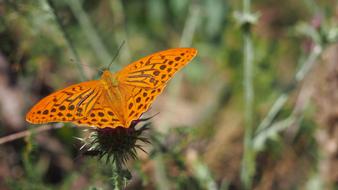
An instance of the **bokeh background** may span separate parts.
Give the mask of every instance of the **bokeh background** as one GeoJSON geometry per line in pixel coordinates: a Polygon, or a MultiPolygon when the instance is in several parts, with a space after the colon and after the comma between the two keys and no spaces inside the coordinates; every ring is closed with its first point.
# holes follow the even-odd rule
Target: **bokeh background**
{"type": "Polygon", "coordinates": [[[58,124],[61,128],[45,126],[51,130],[39,131],[15,140],[8,139],[8,135],[27,130],[34,131],[39,125],[30,125],[24,120],[26,111],[41,98],[56,90],[78,82],[98,78],[101,70],[110,63],[121,43],[126,41],[112,67],[112,71],[116,71],[131,62],[156,51],[177,47],[193,47],[199,50],[197,57],[174,78],[146,115],[161,113],[153,118],[151,128],[146,135],[153,143],[142,145],[148,153],[138,152],[138,159],[128,161],[127,166],[133,176],[126,185],[127,189],[338,189],[338,49],[337,45],[338,27],[338,2],[333,0],[286,0],[282,1],[266,0],[254,1],[243,9],[248,0],[97,0],[0,0],[0,137],[0,189],[112,189],[112,167],[92,157],[83,155],[80,150],[82,143],[74,137],[83,137],[88,133],[70,124],[58,124]]]}

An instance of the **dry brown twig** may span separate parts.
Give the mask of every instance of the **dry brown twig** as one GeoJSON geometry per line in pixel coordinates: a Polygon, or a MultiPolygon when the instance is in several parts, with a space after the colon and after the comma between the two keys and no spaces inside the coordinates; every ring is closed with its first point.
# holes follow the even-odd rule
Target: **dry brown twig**
{"type": "Polygon", "coordinates": [[[33,129],[29,129],[22,131],[9,135],[5,136],[0,138],[0,145],[2,144],[16,140],[30,135],[39,133],[44,131],[48,131],[54,129],[60,128],[62,126],[60,125],[43,125],[33,129]]]}

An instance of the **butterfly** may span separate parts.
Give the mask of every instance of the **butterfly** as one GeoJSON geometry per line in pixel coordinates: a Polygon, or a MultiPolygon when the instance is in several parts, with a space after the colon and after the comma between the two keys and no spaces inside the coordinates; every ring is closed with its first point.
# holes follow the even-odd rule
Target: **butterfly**
{"type": "Polygon", "coordinates": [[[181,69],[196,56],[197,50],[193,48],[174,48],[152,54],[136,61],[128,65],[116,73],[112,73],[108,70],[104,70],[99,80],[88,81],[73,85],[57,91],[40,100],[37,104],[33,106],[26,116],[26,120],[33,124],[41,124],[51,122],[70,122],[80,126],[88,126],[102,128],[112,128],[121,127],[128,128],[133,120],[137,120],[143,113],[147,111],[157,96],[161,94],[167,83],[177,71],[181,69]]]}

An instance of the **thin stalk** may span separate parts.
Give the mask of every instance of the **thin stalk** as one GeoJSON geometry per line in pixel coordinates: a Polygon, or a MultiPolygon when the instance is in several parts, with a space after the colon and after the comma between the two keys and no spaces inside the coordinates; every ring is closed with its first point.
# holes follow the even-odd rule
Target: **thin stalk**
{"type": "Polygon", "coordinates": [[[113,184],[114,187],[112,188],[115,190],[122,190],[123,188],[123,180],[122,167],[120,162],[116,160],[113,163],[113,172],[112,176],[113,184]]]}
{"type": "Polygon", "coordinates": [[[83,9],[80,1],[78,0],[70,0],[72,1],[67,1],[75,16],[79,22],[79,23],[91,46],[93,50],[96,54],[102,65],[105,65],[110,63],[111,57],[109,53],[106,49],[102,41],[91,22],[86,13],[83,9]]]}
{"type": "Polygon", "coordinates": [[[256,135],[268,127],[276,116],[280,111],[287,101],[289,97],[289,94],[285,92],[279,96],[272,106],[267,115],[262,121],[259,125],[255,133],[256,133],[256,135]]]}
{"type": "Polygon", "coordinates": [[[244,36],[244,90],[245,98],[244,96],[245,108],[245,121],[244,144],[244,148],[242,164],[241,178],[245,188],[250,190],[252,183],[252,179],[255,171],[254,170],[255,166],[254,165],[255,160],[254,159],[254,152],[252,147],[253,125],[253,102],[254,98],[253,81],[253,51],[252,47],[251,34],[245,31],[244,36]]]}
{"type": "Polygon", "coordinates": [[[51,11],[58,27],[64,38],[66,43],[69,48],[69,49],[74,56],[75,58],[75,63],[79,72],[80,76],[82,81],[87,80],[87,78],[84,73],[83,66],[82,66],[80,58],[71,41],[71,39],[67,33],[66,33],[62,24],[62,22],[58,16],[57,17],[55,6],[52,0],[46,0],[46,3],[49,8],[51,11]]]}
{"type": "Polygon", "coordinates": [[[251,0],[243,0],[243,13],[248,13],[249,15],[250,12],[251,0]]]}
{"type": "Polygon", "coordinates": [[[317,58],[318,58],[322,51],[322,47],[318,44],[314,46],[309,56],[305,62],[302,66],[298,71],[295,78],[297,82],[299,82],[303,80],[308,72],[310,71],[313,66],[316,62],[317,58]]]}
{"type": "MultiPolygon", "coordinates": [[[[287,118],[273,123],[267,128],[266,129],[259,132],[258,135],[254,136],[253,140],[253,144],[255,151],[262,151],[265,146],[267,140],[274,137],[280,132],[287,129],[289,127],[293,126],[291,130],[291,131],[288,132],[290,136],[290,132],[294,135],[297,130],[297,127],[299,130],[299,125],[301,122],[304,116],[304,112],[309,103],[311,96],[313,90],[309,90],[309,88],[304,85],[303,85],[299,92],[295,105],[292,112],[291,113],[287,118]]],[[[281,104],[276,104],[279,105],[281,104]]]]}
{"type": "Polygon", "coordinates": [[[274,136],[281,131],[286,129],[293,124],[296,123],[300,122],[301,118],[298,116],[294,116],[296,115],[292,114],[287,118],[285,119],[274,123],[268,128],[258,136],[255,136],[254,140],[253,141],[253,147],[254,147],[256,151],[262,150],[267,140],[268,139],[272,136],[274,136]]]}
{"type": "Polygon", "coordinates": [[[180,47],[190,47],[192,43],[193,38],[197,28],[200,18],[200,11],[201,13],[200,6],[194,2],[189,9],[189,15],[187,19],[186,20],[182,34],[180,41],[180,47]]]}
{"type": "MultiPolygon", "coordinates": [[[[114,35],[117,46],[121,45],[121,41],[125,40],[126,42],[123,48],[123,52],[122,50],[119,57],[120,62],[124,64],[128,64],[129,63],[131,58],[131,54],[129,45],[128,40],[128,36],[126,31],[125,16],[123,5],[121,1],[122,0],[111,0],[109,1],[113,18],[114,35]]],[[[117,70],[117,67],[113,68],[117,70]]]]}
{"type": "MultiPolygon", "coordinates": [[[[269,127],[276,116],[281,110],[287,101],[287,100],[289,96],[289,92],[293,89],[287,89],[289,90],[285,92],[280,95],[274,103],[267,115],[262,121],[259,125],[255,133],[256,136],[262,131],[269,127]]],[[[303,81],[303,80],[307,74],[313,67],[316,62],[317,58],[318,58],[322,51],[322,47],[318,44],[314,46],[309,55],[297,72],[295,76],[294,84],[292,88],[296,88],[299,83],[303,81]]]]}
{"type": "MultiPolygon", "coordinates": [[[[179,47],[191,47],[193,38],[197,29],[201,14],[201,10],[200,5],[196,3],[192,3],[190,7],[189,8],[189,12],[185,22],[180,40],[179,47]]],[[[181,72],[176,74],[176,75],[172,80],[168,88],[168,93],[175,98],[177,98],[178,94],[178,92],[181,88],[182,74],[181,72]]]]}
{"type": "Polygon", "coordinates": [[[246,125],[247,129],[251,129],[248,131],[251,131],[253,122],[253,102],[254,98],[253,79],[253,52],[251,36],[250,32],[245,32],[244,35],[244,80],[245,100],[245,117],[246,125]]]}
{"type": "Polygon", "coordinates": [[[43,125],[33,129],[29,129],[22,131],[9,135],[5,136],[0,138],[0,145],[6,143],[28,136],[42,132],[58,128],[62,127],[59,125],[43,125]]]}
{"type": "MultiPolygon", "coordinates": [[[[255,154],[254,150],[252,146],[253,126],[253,104],[254,99],[253,78],[253,68],[254,54],[252,45],[251,32],[250,27],[251,23],[245,23],[242,27],[243,31],[243,38],[244,74],[244,80],[243,78],[244,86],[244,91],[245,113],[245,120],[244,143],[244,149],[242,161],[241,176],[241,180],[243,184],[245,189],[251,189],[253,177],[255,170],[255,154]]],[[[250,15],[250,0],[243,0],[243,15],[250,15]]]]}

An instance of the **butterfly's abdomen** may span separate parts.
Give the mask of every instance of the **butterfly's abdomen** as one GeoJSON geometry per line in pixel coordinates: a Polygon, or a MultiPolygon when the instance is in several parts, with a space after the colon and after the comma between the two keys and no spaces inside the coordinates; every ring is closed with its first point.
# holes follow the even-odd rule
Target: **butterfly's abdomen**
{"type": "Polygon", "coordinates": [[[118,80],[116,75],[108,71],[104,71],[101,77],[101,81],[103,84],[104,88],[106,92],[106,101],[110,103],[107,104],[114,110],[114,114],[118,117],[119,121],[124,125],[126,124],[124,113],[124,109],[126,106],[125,102],[127,101],[126,98],[126,94],[121,93],[121,86],[118,80]]]}

